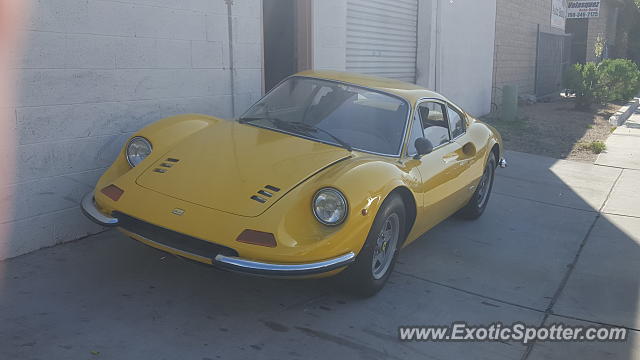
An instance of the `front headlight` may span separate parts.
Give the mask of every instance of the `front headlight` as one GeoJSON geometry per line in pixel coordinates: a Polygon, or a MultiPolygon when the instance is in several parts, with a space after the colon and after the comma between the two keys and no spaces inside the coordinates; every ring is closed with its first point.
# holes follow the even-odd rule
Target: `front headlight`
{"type": "Polygon", "coordinates": [[[129,141],[126,148],[126,156],[129,163],[132,167],[136,166],[152,153],[152,146],[150,142],[144,137],[136,136],[129,141]]]}
{"type": "Polygon", "coordinates": [[[323,188],[316,193],[313,199],[313,212],[318,221],[325,225],[333,226],[341,224],[347,216],[348,206],[346,199],[342,193],[336,189],[332,188],[323,188]]]}

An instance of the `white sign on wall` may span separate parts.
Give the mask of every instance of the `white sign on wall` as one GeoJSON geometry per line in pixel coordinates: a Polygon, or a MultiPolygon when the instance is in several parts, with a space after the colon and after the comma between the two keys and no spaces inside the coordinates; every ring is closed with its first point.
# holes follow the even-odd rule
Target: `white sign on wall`
{"type": "Polygon", "coordinates": [[[568,5],[567,0],[552,0],[551,19],[551,27],[562,29],[564,32],[566,22],[568,5]]]}
{"type": "Polygon", "coordinates": [[[595,18],[599,17],[601,1],[599,0],[580,0],[576,1],[569,1],[568,7],[567,18],[570,19],[574,19],[595,18]]]}

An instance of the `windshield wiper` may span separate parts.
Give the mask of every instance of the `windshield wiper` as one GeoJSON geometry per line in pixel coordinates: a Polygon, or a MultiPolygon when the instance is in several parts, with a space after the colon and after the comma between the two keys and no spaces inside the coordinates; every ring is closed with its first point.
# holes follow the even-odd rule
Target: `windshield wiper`
{"type": "Polygon", "coordinates": [[[259,117],[252,117],[242,118],[238,120],[239,123],[244,124],[262,120],[267,120],[274,124],[278,129],[283,130],[287,130],[301,132],[308,134],[314,132],[322,132],[330,137],[342,147],[349,151],[354,151],[351,145],[329,132],[323,129],[313,125],[307,123],[299,122],[290,122],[281,120],[281,119],[264,116],[259,117]]]}
{"type": "Polygon", "coordinates": [[[284,122],[287,124],[283,126],[288,126],[295,129],[301,130],[305,132],[321,132],[327,135],[348,151],[352,151],[353,149],[351,145],[334,135],[328,131],[314,125],[306,123],[300,122],[284,122]]]}
{"type": "Polygon", "coordinates": [[[238,119],[238,122],[242,124],[250,123],[255,121],[264,120],[269,120],[272,122],[277,119],[270,118],[266,116],[261,116],[257,117],[252,117],[242,118],[238,119]]]}

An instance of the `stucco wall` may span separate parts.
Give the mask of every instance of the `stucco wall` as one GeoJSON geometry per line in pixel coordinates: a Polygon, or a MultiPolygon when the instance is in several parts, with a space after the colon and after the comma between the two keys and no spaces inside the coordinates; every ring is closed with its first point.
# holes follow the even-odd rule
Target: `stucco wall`
{"type": "MultiPolygon", "coordinates": [[[[495,34],[494,87],[501,88],[505,85],[517,85],[521,95],[528,94],[534,94],[537,35],[538,23],[540,27],[540,31],[559,34],[564,34],[564,30],[551,27],[551,0],[497,0],[495,34]]],[[[494,98],[499,95],[499,90],[494,89],[494,98]]]]}
{"type": "Polygon", "coordinates": [[[20,94],[14,111],[17,142],[15,175],[10,169],[3,169],[4,173],[13,175],[8,187],[0,189],[0,201],[10,204],[12,211],[0,214],[0,258],[15,256],[43,247],[70,240],[101,230],[83,217],[78,207],[82,195],[91,190],[99,176],[114,158],[125,141],[134,131],[155,120],[178,113],[194,112],[231,117],[233,106],[239,114],[262,93],[261,0],[237,0],[233,6],[233,54],[235,66],[234,97],[231,93],[231,81],[227,6],[223,0],[33,0],[28,26],[26,50],[18,62],[20,94]]]}

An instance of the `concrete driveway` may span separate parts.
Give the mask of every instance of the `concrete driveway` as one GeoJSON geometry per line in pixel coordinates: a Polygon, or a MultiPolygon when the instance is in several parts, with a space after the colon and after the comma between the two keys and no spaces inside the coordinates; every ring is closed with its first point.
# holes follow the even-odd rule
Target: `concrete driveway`
{"type": "Polygon", "coordinates": [[[640,245],[640,171],[557,160],[519,153],[509,153],[510,168],[499,171],[489,207],[482,219],[472,222],[450,219],[404,250],[389,284],[378,296],[365,300],[350,298],[335,290],[333,280],[281,281],[246,277],[212,270],[148,248],[113,231],[0,263],[0,358],[5,359],[350,359],[567,359],[635,359],[640,357],[640,301],[639,297],[640,245]],[[449,325],[455,321],[479,324],[523,322],[532,325],[557,323],[621,325],[633,330],[627,343],[540,343],[527,346],[516,343],[489,342],[475,343],[441,343],[399,342],[398,325],[449,325]]]}

